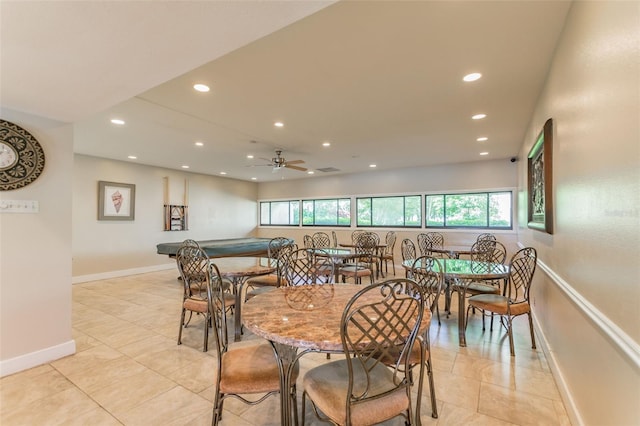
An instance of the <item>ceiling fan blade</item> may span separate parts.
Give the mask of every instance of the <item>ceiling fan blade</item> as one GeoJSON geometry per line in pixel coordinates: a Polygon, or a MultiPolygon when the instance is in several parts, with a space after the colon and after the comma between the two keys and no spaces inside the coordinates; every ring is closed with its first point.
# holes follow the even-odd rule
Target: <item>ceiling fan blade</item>
{"type": "Polygon", "coordinates": [[[284,167],[300,171],[307,171],[307,169],[305,168],[293,165],[290,165],[290,163],[286,163],[284,167]]]}
{"type": "Polygon", "coordinates": [[[305,162],[304,160],[295,160],[291,161],[286,161],[286,163],[287,165],[292,164],[301,164],[305,162]]]}

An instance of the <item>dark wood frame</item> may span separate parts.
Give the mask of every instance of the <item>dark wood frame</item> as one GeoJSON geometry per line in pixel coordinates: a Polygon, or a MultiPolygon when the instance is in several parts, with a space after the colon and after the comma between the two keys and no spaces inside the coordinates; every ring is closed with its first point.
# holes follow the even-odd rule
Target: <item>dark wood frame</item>
{"type": "Polygon", "coordinates": [[[135,184],[130,184],[102,181],[98,181],[98,220],[105,221],[133,221],[135,217],[135,184]],[[128,205],[129,207],[128,212],[121,213],[112,211],[111,204],[105,201],[107,196],[112,195],[114,190],[117,191],[124,188],[129,197],[125,196],[123,200],[123,205],[128,205]]]}
{"type": "Polygon", "coordinates": [[[552,167],[553,141],[553,122],[550,117],[545,123],[528,155],[527,165],[528,181],[528,227],[537,230],[543,231],[549,234],[553,234],[554,230],[553,221],[553,190],[552,167]]]}

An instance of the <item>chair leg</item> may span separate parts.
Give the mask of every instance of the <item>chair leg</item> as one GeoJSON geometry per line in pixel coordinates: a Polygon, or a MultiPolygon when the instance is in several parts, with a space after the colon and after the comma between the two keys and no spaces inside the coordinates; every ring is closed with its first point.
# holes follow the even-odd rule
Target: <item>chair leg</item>
{"type": "Polygon", "coordinates": [[[180,326],[179,331],[177,344],[180,345],[181,345],[181,340],[182,330],[184,326],[185,313],[185,309],[183,307],[181,314],[180,326]]]}
{"type": "Polygon", "coordinates": [[[207,352],[208,350],[208,335],[210,319],[210,315],[205,315],[204,322],[204,341],[203,352],[207,352]]]}
{"type": "Polygon", "coordinates": [[[213,407],[212,426],[218,426],[216,425],[220,422],[222,415],[222,396],[219,392],[219,389],[216,389],[216,393],[214,401],[213,407]]]}
{"type": "Polygon", "coordinates": [[[508,324],[508,328],[507,330],[509,339],[511,356],[515,356],[514,345],[513,337],[512,322],[513,318],[509,315],[507,317],[508,324]]]}
{"type": "Polygon", "coordinates": [[[532,342],[532,349],[536,349],[536,348],[533,325],[531,312],[528,312],[528,317],[530,329],[531,338],[532,342]]]}
{"type": "Polygon", "coordinates": [[[430,354],[426,364],[427,368],[427,372],[429,380],[430,393],[432,409],[432,418],[438,418],[437,405],[436,397],[435,392],[435,388],[431,358],[430,354]]]}

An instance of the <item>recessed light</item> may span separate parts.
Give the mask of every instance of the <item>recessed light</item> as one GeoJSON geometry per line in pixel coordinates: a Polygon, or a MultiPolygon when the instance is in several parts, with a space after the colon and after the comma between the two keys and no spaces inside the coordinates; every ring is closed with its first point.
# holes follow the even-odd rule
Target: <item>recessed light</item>
{"type": "Polygon", "coordinates": [[[111,123],[118,125],[124,125],[125,123],[125,121],[121,119],[111,119],[111,123]]]}
{"type": "Polygon", "coordinates": [[[219,173],[221,174],[219,175],[225,175],[228,173],[223,171],[219,173]]]}
{"type": "Polygon", "coordinates": [[[310,175],[314,174],[314,171],[310,170],[306,173],[310,175]]]}
{"type": "Polygon", "coordinates": [[[322,145],[322,146],[327,147],[328,147],[332,144],[329,142],[324,142],[322,145]]]}
{"type": "Polygon", "coordinates": [[[478,142],[483,142],[488,140],[488,137],[480,137],[478,138],[477,139],[478,142]]]}
{"type": "Polygon", "coordinates": [[[464,76],[463,79],[466,82],[470,82],[475,81],[481,78],[482,76],[482,74],[478,73],[471,73],[464,76]]]}
{"type": "Polygon", "coordinates": [[[250,154],[246,156],[246,158],[251,159],[255,158],[254,157],[254,156],[250,154]]]}
{"type": "Polygon", "coordinates": [[[254,181],[258,179],[255,177],[251,177],[251,180],[255,180],[254,181]]]}
{"type": "Polygon", "coordinates": [[[187,165],[182,165],[181,167],[184,169],[189,169],[189,166],[187,165]]]}
{"type": "Polygon", "coordinates": [[[129,155],[128,158],[131,159],[137,159],[137,156],[131,155],[129,155]]]}
{"type": "Polygon", "coordinates": [[[205,93],[210,91],[210,87],[204,84],[196,84],[192,87],[197,91],[205,93]]]}
{"type": "Polygon", "coordinates": [[[194,143],[196,144],[194,145],[201,147],[205,144],[204,143],[199,141],[194,143]]]}
{"type": "Polygon", "coordinates": [[[284,125],[283,123],[278,121],[279,122],[275,122],[274,125],[276,127],[283,127],[284,125]]]}
{"type": "Polygon", "coordinates": [[[482,119],[486,117],[486,114],[475,114],[477,115],[473,115],[472,118],[473,120],[477,120],[482,119]]]}
{"type": "Polygon", "coordinates": [[[370,164],[369,166],[370,168],[374,168],[378,166],[375,164],[370,164]]]}
{"type": "Polygon", "coordinates": [[[480,154],[478,155],[485,156],[489,154],[489,152],[488,152],[480,152],[480,154]]]}

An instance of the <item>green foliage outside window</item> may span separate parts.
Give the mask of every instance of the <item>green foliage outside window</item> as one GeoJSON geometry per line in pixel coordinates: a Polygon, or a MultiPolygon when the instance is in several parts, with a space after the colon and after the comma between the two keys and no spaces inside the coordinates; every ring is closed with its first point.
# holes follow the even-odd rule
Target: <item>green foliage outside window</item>
{"type": "Polygon", "coordinates": [[[350,210],[351,206],[349,197],[342,199],[308,200],[302,201],[302,226],[351,226],[350,210]]]}
{"type": "Polygon", "coordinates": [[[422,222],[421,215],[421,196],[416,196],[375,197],[357,198],[357,226],[386,227],[420,227],[422,222]]]}
{"type": "Polygon", "coordinates": [[[426,227],[479,228],[491,228],[512,229],[511,192],[496,192],[494,193],[450,194],[427,195],[425,200],[426,222],[426,227]]]}

